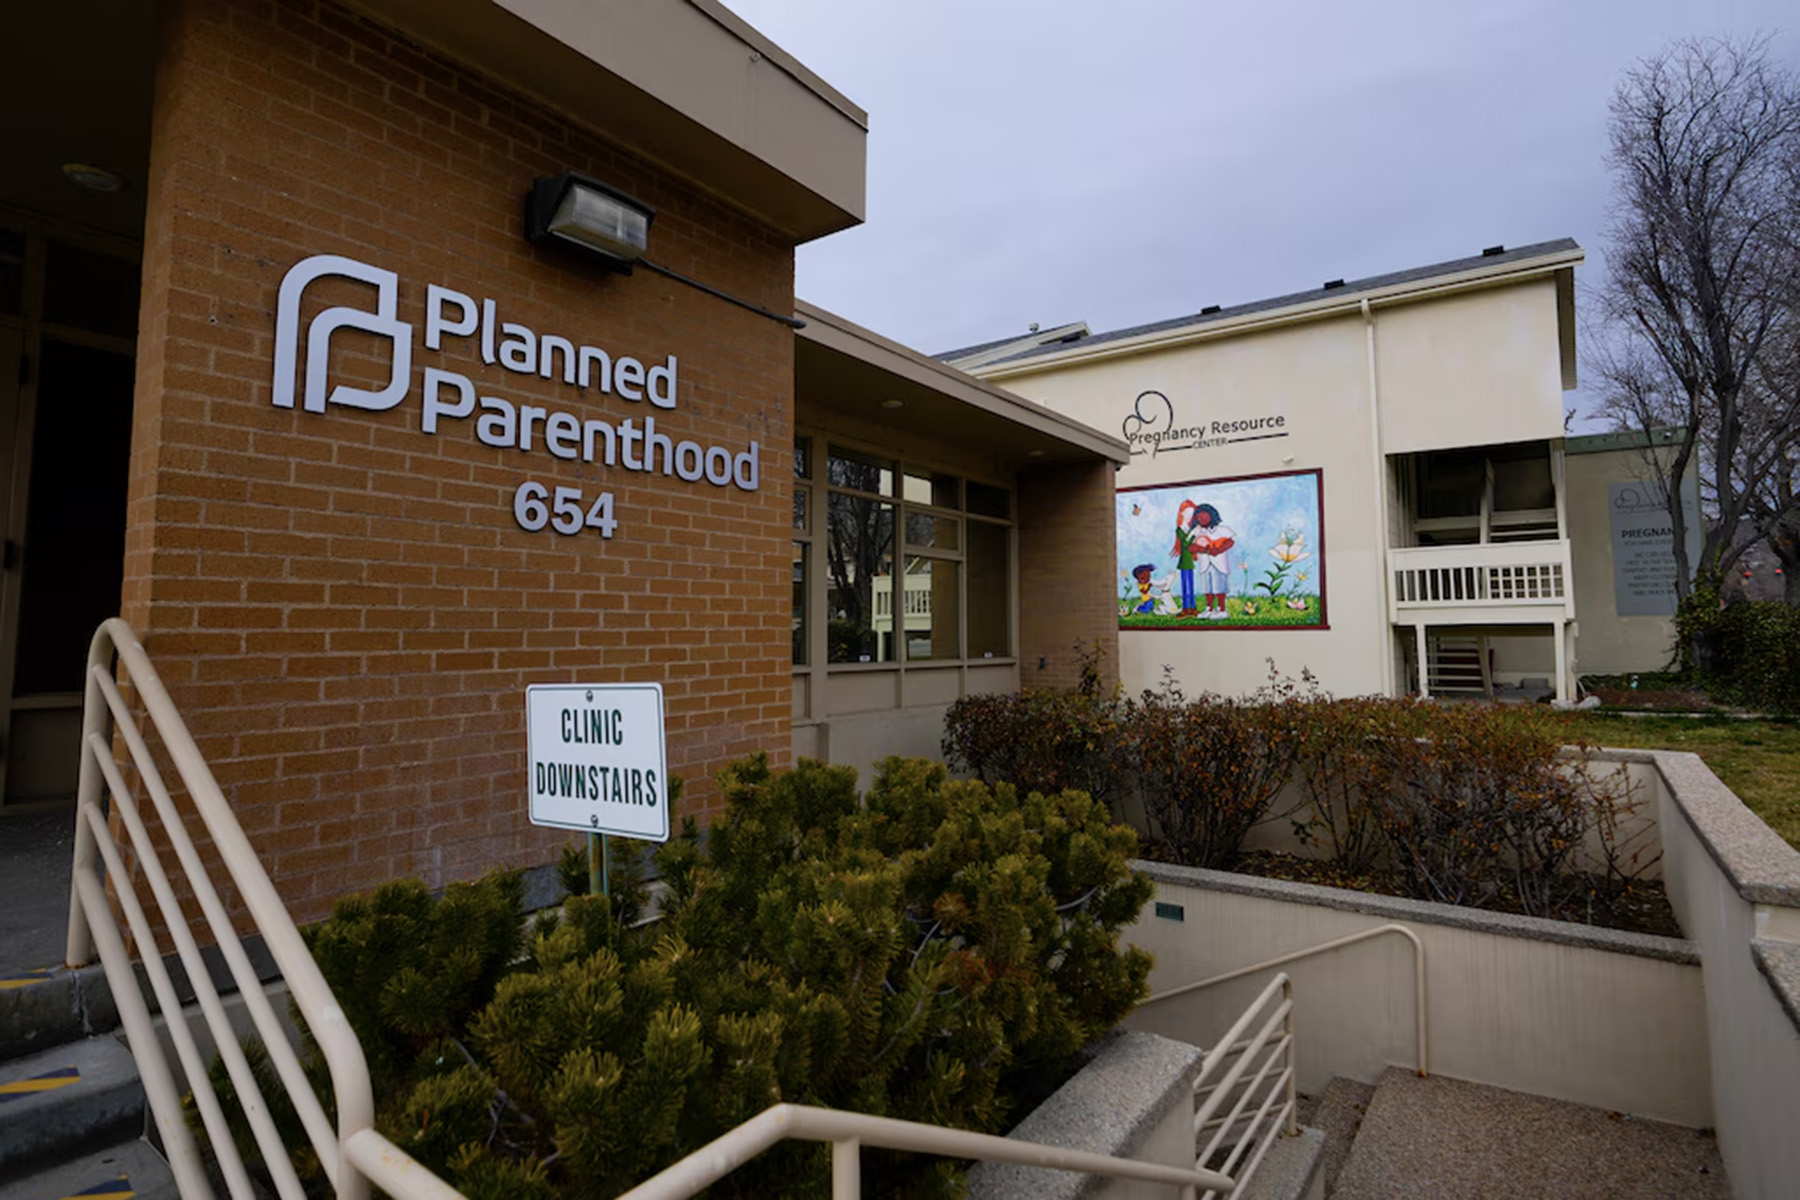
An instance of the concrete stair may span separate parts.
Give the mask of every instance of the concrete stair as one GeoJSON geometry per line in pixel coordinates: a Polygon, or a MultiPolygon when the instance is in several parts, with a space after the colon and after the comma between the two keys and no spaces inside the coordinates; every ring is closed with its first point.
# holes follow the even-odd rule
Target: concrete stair
{"type": "Polygon", "coordinates": [[[1302,1122],[1321,1131],[1325,1140],[1320,1170],[1325,1196],[1331,1194],[1349,1157],[1351,1149],[1376,1090],[1375,1086],[1339,1077],[1332,1080],[1324,1093],[1308,1106],[1303,1106],[1302,1122]]]}
{"type": "Polygon", "coordinates": [[[1319,1200],[1323,1195],[1323,1182],[1320,1170],[1326,1137],[1322,1130],[1302,1125],[1298,1137],[1277,1137],[1250,1179],[1243,1193],[1243,1200],[1319,1200]]]}
{"type": "Polygon", "coordinates": [[[112,1033],[91,1033],[92,1006],[68,1003],[83,990],[72,972],[42,972],[40,978],[13,977],[0,1005],[0,1200],[55,1200],[77,1196],[123,1200],[162,1200],[176,1196],[171,1173],[161,1156],[143,1139],[147,1109],[139,1074],[129,1052],[112,1033]]]}
{"type": "Polygon", "coordinates": [[[0,1183],[0,1200],[171,1200],[177,1200],[178,1192],[166,1161],[143,1139],[131,1139],[40,1170],[7,1183],[0,1183]]]}
{"type": "Polygon", "coordinates": [[[1731,1191],[1711,1133],[1439,1076],[1422,1079],[1412,1072],[1391,1067],[1374,1088],[1335,1080],[1310,1119],[1321,1126],[1333,1126],[1324,1158],[1342,1155],[1339,1171],[1326,1170],[1328,1200],[1729,1200],[1731,1191]],[[1352,1129],[1351,1120],[1358,1106],[1367,1106],[1352,1129]]]}

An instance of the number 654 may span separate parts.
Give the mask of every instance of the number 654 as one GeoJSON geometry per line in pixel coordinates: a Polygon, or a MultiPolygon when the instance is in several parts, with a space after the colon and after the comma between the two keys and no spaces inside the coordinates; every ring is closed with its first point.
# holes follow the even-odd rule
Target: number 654
{"type": "Polygon", "coordinates": [[[557,486],[552,489],[541,483],[529,480],[519,485],[513,499],[513,514],[518,525],[531,533],[543,530],[547,525],[557,533],[574,536],[589,528],[597,530],[602,538],[611,539],[618,523],[613,516],[613,493],[603,491],[588,506],[579,487],[557,486]]]}

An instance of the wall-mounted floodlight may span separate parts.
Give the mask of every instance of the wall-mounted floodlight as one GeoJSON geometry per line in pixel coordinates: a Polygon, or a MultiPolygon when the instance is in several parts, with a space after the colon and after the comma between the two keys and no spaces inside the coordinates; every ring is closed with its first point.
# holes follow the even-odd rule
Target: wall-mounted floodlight
{"type": "Polygon", "coordinates": [[[557,245],[574,251],[612,271],[628,274],[638,265],[794,329],[803,328],[806,322],[737,297],[656,263],[644,256],[654,210],[620,191],[584,175],[571,172],[536,179],[526,199],[525,234],[531,243],[557,245]]]}
{"type": "Polygon", "coordinates": [[[526,205],[526,237],[535,244],[559,243],[584,252],[612,270],[628,273],[647,247],[648,230],[655,214],[649,207],[616,189],[574,172],[535,180],[526,205]]]}

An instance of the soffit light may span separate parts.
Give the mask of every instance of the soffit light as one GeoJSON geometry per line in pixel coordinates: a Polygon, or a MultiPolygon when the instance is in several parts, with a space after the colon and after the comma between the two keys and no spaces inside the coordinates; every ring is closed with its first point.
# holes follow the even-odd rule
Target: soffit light
{"type": "Polygon", "coordinates": [[[648,233],[655,211],[623,192],[585,176],[571,172],[535,180],[527,201],[526,236],[533,244],[554,243],[569,246],[594,258],[610,269],[628,273],[647,248],[648,233]]]}
{"type": "Polygon", "coordinates": [[[68,181],[87,190],[100,193],[116,193],[124,187],[124,179],[115,173],[100,167],[78,162],[62,164],[61,170],[68,181]]]}

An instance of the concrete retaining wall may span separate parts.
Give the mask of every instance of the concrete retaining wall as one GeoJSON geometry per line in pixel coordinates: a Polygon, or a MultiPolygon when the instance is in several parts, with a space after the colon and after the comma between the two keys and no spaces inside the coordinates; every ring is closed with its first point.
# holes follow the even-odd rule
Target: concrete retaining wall
{"type": "MultiPolygon", "coordinates": [[[[1151,988],[1157,992],[1396,920],[1409,926],[1425,945],[1432,1072],[1697,1127],[1714,1121],[1707,1065],[1706,1002],[1695,947],[1685,941],[1156,863],[1139,863],[1158,883],[1158,893],[1127,937],[1157,956],[1151,988]],[[1165,905],[1179,906],[1182,920],[1156,914],[1165,905]]],[[[1294,980],[1300,1088],[1317,1092],[1336,1074],[1372,1083],[1386,1065],[1414,1066],[1415,1010],[1411,948],[1402,938],[1387,936],[1283,967],[1294,980]]],[[[1205,1046],[1224,1031],[1274,972],[1270,972],[1140,1009],[1127,1024],[1205,1046]]]]}
{"type": "Polygon", "coordinates": [[[1700,950],[1707,1003],[1706,1022],[1712,1060],[1712,1091],[1719,1145],[1738,1200],[1772,1200],[1794,1196],[1800,1182],[1800,1018],[1800,855],[1757,818],[1692,754],[1653,751],[1642,756],[1653,762],[1663,785],[1661,797],[1665,879],[1671,903],[1682,926],[1700,950]]]}

